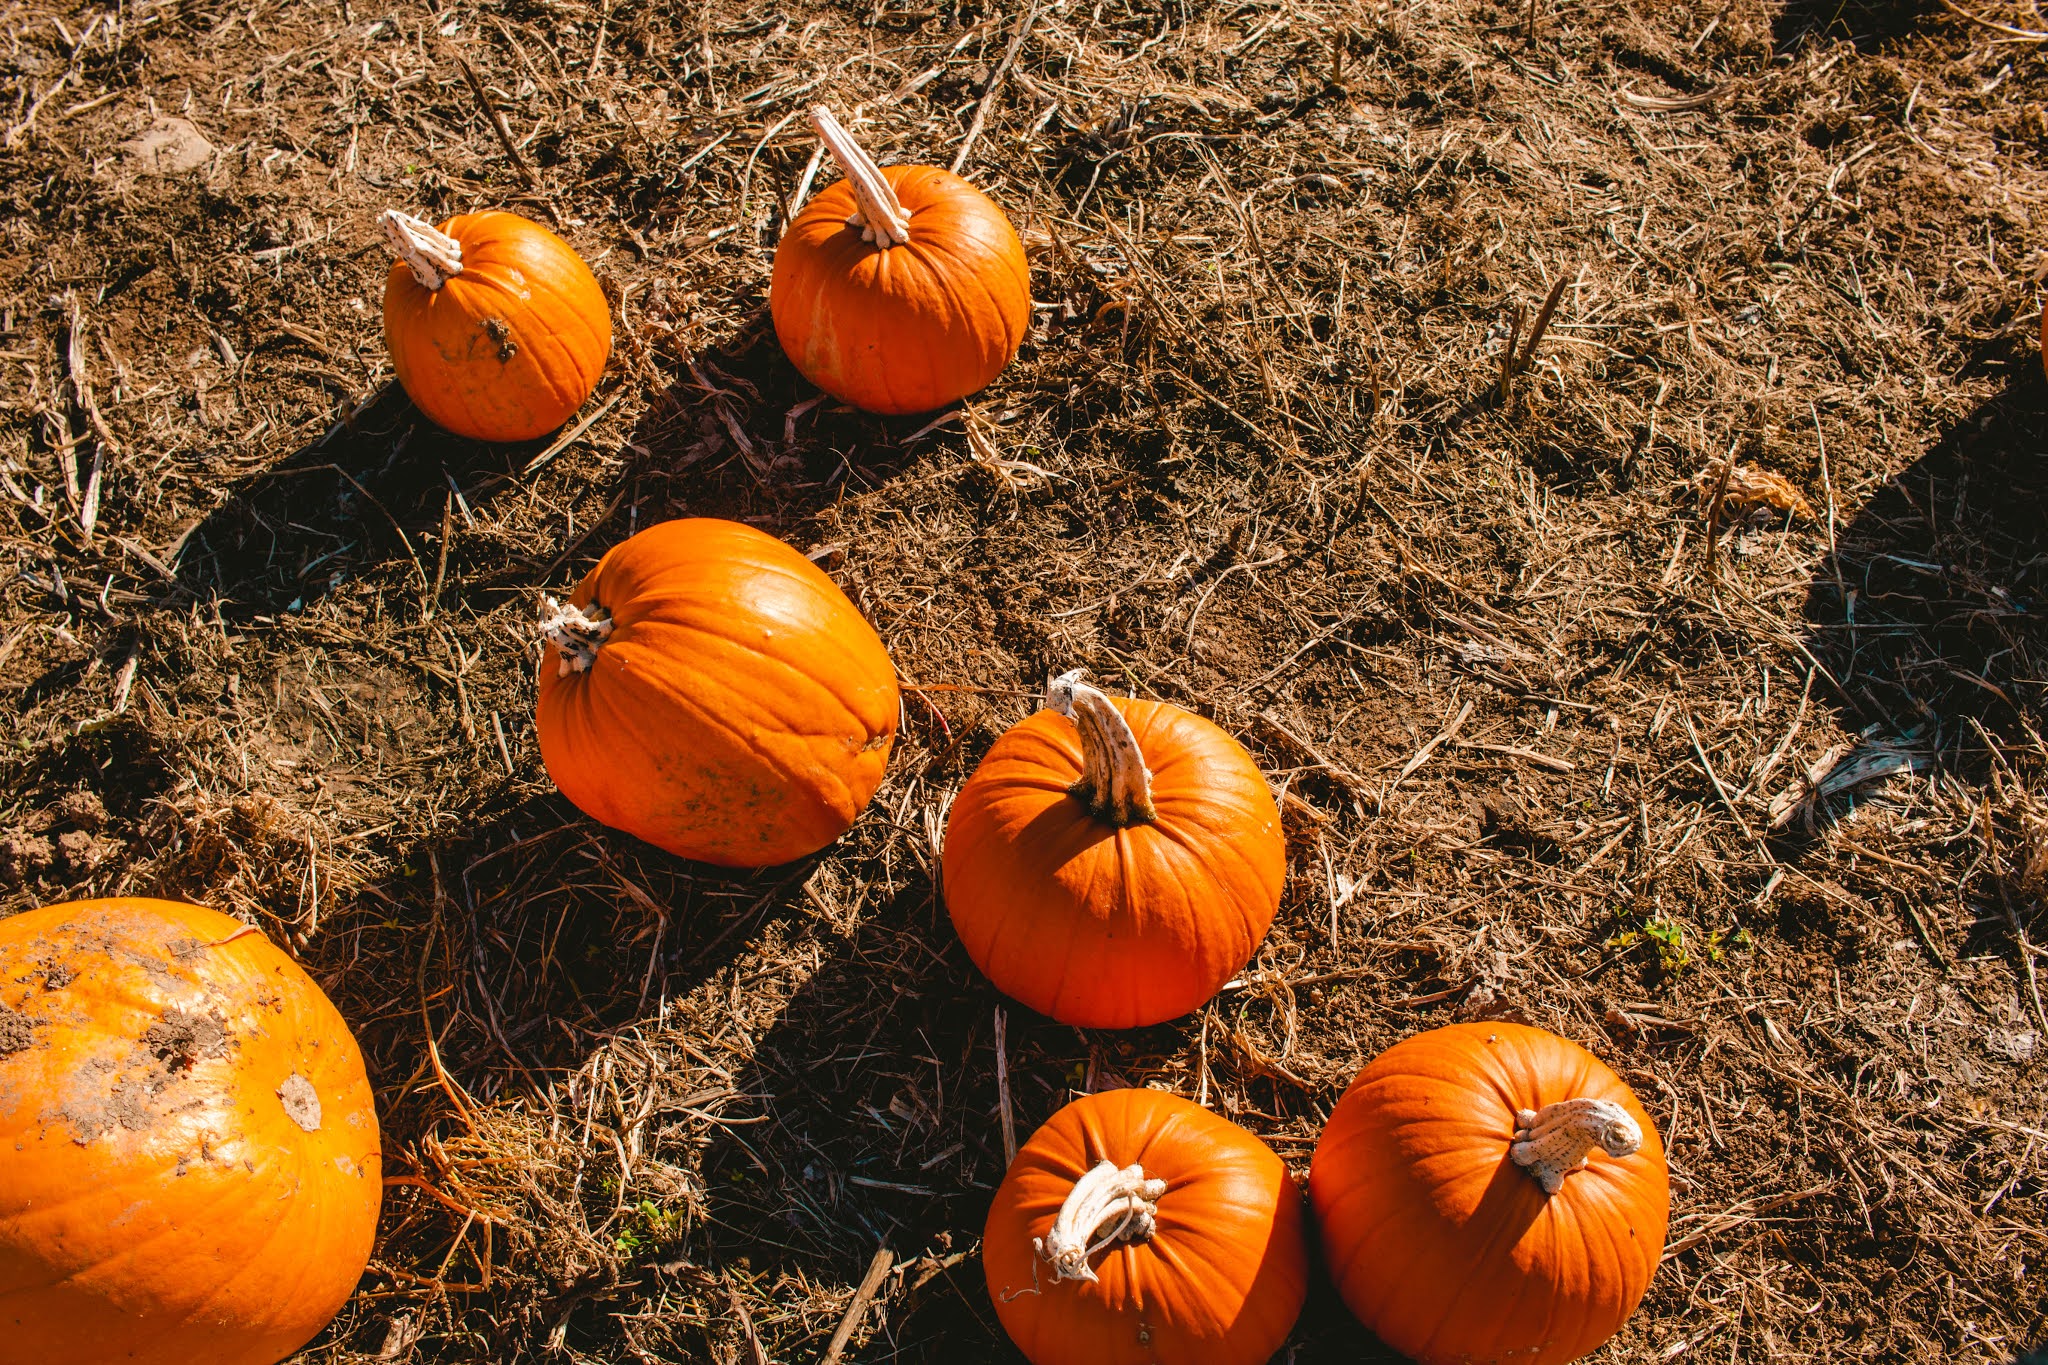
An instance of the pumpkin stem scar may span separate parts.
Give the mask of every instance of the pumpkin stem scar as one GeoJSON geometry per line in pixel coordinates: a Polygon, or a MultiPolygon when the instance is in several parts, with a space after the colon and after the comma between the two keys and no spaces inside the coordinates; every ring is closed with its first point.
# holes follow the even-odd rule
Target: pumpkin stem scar
{"type": "Polygon", "coordinates": [[[463,272],[460,242],[422,220],[396,210],[387,210],[379,221],[387,247],[394,257],[407,265],[421,286],[431,291],[438,291],[448,279],[463,272]]]}
{"type": "Polygon", "coordinates": [[[1053,1282],[1069,1279],[1095,1282],[1098,1278],[1088,1262],[1094,1253],[1118,1241],[1148,1241],[1156,1228],[1157,1200],[1167,1192],[1167,1181],[1147,1178],[1139,1164],[1120,1169],[1112,1162],[1105,1159],[1080,1178],[1073,1186],[1045,1237],[1032,1239],[1034,1252],[1053,1266],[1053,1282]],[[1103,1228],[1114,1221],[1105,1234],[1103,1228]]]}
{"type": "Polygon", "coordinates": [[[564,604],[544,593],[540,634],[546,641],[555,645],[559,653],[558,677],[587,671],[594,665],[599,648],[614,630],[614,623],[606,609],[593,603],[587,612],[573,604],[564,604]]]}
{"type": "Polygon", "coordinates": [[[862,230],[863,239],[884,249],[908,243],[910,218],[875,162],[824,105],[809,109],[810,122],[852,186],[859,208],[847,223],[862,230]]]}
{"type": "Polygon", "coordinates": [[[1080,681],[1085,670],[1075,670],[1052,680],[1047,689],[1046,705],[1073,721],[1080,735],[1083,757],[1083,777],[1069,791],[1088,805],[1096,817],[1118,827],[1155,821],[1156,811],[1151,794],[1151,775],[1129,723],[1104,693],[1080,681]]]}
{"type": "Polygon", "coordinates": [[[1511,1159],[1536,1179],[1547,1195],[1557,1194],[1567,1175],[1585,1166],[1592,1149],[1597,1146],[1616,1159],[1634,1154],[1642,1144],[1642,1131],[1634,1119],[1620,1105],[1605,1099],[1576,1098],[1549,1104],[1539,1111],[1518,1110],[1511,1159]]]}

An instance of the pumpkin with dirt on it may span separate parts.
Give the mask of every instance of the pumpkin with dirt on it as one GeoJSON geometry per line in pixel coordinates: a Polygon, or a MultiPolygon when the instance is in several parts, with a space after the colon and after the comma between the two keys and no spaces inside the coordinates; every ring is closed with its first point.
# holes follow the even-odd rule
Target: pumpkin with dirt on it
{"type": "Polygon", "coordinates": [[[607,364],[612,340],[609,304],[593,272],[569,244],[539,224],[503,210],[455,216],[438,226],[391,209],[379,221],[393,260],[383,297],[386,338],[398,380],[419,410],[448,432],[480,441],[524,442],[557,430],[587,401],[607,364]]]}
{"type": "Polygon", "coordinates": [[[379,1132],[361,1054],[340,1014],[306,973],[256,929],[210,909],[151,899],[108,899],[49,906],[0,920],[0,1364],[276,1365],[321,1330],[354,1291],[372,1250],[382,1190],[379,1132]]]}

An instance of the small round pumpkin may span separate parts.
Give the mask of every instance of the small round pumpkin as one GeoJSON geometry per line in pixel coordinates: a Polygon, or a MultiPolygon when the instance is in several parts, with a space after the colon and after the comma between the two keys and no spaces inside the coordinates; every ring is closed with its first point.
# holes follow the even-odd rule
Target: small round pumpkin
{"type": "Polygon", "coordinates": [[[544,764],[560,791],[591,817],[682,856],[727,866],[760,868],[817,852],[845,831],[881,784],[901,705],[894,671],[879,636],[832,581],[806,557],[758,530],[726,520],[699,518],[658,523],[611,549],[580,583],[566,606],[549,599],[539,680],[538,733],[544,764]]]}
{"type": "Polygon", "coordinates": [[[434,423],[457,435],[483,441],[520,442],[540,437],[562,426],[590,396],[608,361],[612,338],[609,306],[597,281],[576,251],[547,228],[503,210],[456,216],[437,228],[393,209],[380,220],[387,246],[396,258],[388,275],[384,301],[386,339],[398,379],[416,406],[434,423]]]}
{"type": "Polygon", "coordinates": [[[877,167],[827,109],[811,110],[813,125],[847,177],[820,192],[798,212],[775,250],[769,302],[778,340],[796,368],[817,387],[863,410],[880,414],[923,413],[953,402],[990,384],[1016,353],[1030,323],[1029,275],[1022,244],[999,206],[950,171],[928,166],[877,167]]]}
{"type": "Polygon", "coordinates": [[[1210,722],[1170,703],[1112,698],[1080,681],[1078,671],[1053,680],[1045,708],[999,737],[953,803],[942,856],[944,899],[969,956],[1001,991],[1062,1023],[1122,1029],[1156,1023],[1198,1008],[1251,959],[1277,911],[1286,866],[1279,815],[1262,773],[1242,746],[1210,722]]]}
{"type": "Polygon", "coordinates": [[[1127,1088],[1084,1096],[1063,1107],[1019,1149],[992,1202],[981,1251],[988,1287],[1002,1326],[1033,1365],[1153,1365],[1194,1361],[1204,1365],[1264,1365],[1283,1343],[1305,1303],[1308,1251],[1300,1191],[1279,1158],[1253,1134],[1189,1101],[1160,1091],[1127,1088]]]}
{"type": "Polygon", "coordinates": [[[1661,1258],[1669,1210],[1668,1170],[1658,1131],[1628,1086],[1591,1052],[1545,1031],[1512,1022],[1454,1024],[1406,1039],[1382,1054],[1357,1075],[1328,1121],[1313,1159],[1309,1187],[1331,1275],[1352,1312],[1390,1347],[1426,1365],[1559,1365],[1588,1354],[1614,1334],[1639,1303],[1661,1258]]]}
{"type": "Polygon", "coordinates": [[[354,1291],[372,1250],[382,1191],[379,1133],[362,1058],[344,1021],[316,984],[257,930],[210,909],[162,901],[123,898],[56,905],[0,919],[0,1359],[9,1362],[125,1362],[129,1365],[275,1365],[320,1331],[354,1291]]]}

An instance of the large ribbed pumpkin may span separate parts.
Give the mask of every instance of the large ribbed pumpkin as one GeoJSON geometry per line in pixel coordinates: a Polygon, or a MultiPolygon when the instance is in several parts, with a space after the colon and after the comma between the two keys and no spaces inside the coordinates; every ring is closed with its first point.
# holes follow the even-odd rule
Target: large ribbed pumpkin
{"type": "Polygon", "coordinates": [[[930,411],[973,393],[992,381],[1016,353],[1030,322],[1029,274],[1022,245],[1003,211],[969,183],[949,171],[929,166],[877,167],[824,108],[816,108],[811,120],[847,176],[815,196],[793,219],[776,250],[769,293],[772,317],[782,348],[801,373],[819,388],[866,411],[888,415],[930,411]]]}
{"type": "Polygon", "coordinates": [[[1085,1096],[1061,1108],[1021,1149],[993,1198],[981,1252],[989,1291],[1004,1329],[1033,1365],[1265,1365],[1289,1334],[1306,1297],[1308,1255],[1301,1196],[1284,1164],[1255,1135],[1191,1102],[1159,1091],[1130,1088],[1085,1096]]]}
{"type": "Polygon", "coordinates": [[[612,346],[609,304],[588,266],[567,243],[543,226],[512,213],[497,211],[453,217],[438,228],[394,210],[380,220],[387,246],[396,258],[390,269],[384,297],[385,330],[394,368],[408,396],[434,423],[458,435],[486,441],[516,442],[534,439],[560,428],[589,397],[603,371],[612,346]]]}
{"type": "Polygon", "coordinates": [[[1278,810],[1261,772],[1243,747],[1212,723],[1170,703],[1111,698],[1082,682],[1077,671],[1052,682],[1046,707],[999,737],[953,803],[942,858],[945,903],[969,956],[1000,990],[1043,1014],[1079,1026],[1121,1028],[1157,1023],[1198,1008],[1247,963],[1267,932],[1279,903],[1286,862],[1278,810]]]}
{"type": "Polygon", "coordinates": [[[648,528],[612,549],[579,584],[566,608],[552,602],[539,678],[538,734],[544,763],[559,789],[591,817],[682,856],[727,866],[756,867],[783,863],[814,852],[842,835],[874,793],[885,771],[900,711],[895,672],[876,633],[829,577],[802,555],[762,532],[730,521],[704,518],[671,521],[648,528]]]}
{"type": "Polygon", "coordinates": [[[1310,1192],[1332,1277],[1351,1310],[1388,1345],[1425,1365],[1560,1365],[1589,1353],[1614,1334],[1639,1303],[1660,1260],[1669,1211],[1668,1172],[1658,1131],[1627,1085],[1587,1050],[1538,1028],[1501,1022],[1451,1025],[1412,1037],[1387,1050],[1358,1074],[1329,1119],[1312,1162],[1310,1192]]]}
{"type": "Polygon", "coordinates": [[[320,1331],[354,1290],[372,1249],[382,1191],[379,1134],[363,1061],[346,1025],[315,982],[259,932],[211,909],[130,898],[55,905],[0,920],[0,1361],[8,1365],[274,1365],[320,1331]]]}

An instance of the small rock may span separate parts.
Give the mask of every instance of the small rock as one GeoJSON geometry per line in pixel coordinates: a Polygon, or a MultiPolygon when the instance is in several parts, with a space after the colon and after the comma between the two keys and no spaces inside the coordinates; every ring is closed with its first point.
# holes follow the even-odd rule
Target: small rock
{"type": "Polygon", "coordinates": [[[184,174],[206,165],[214,155],[215,147],[192,122],[181,117],[167,116],[158,118],[139,134],[121,145],[120,150],[134,171],[144,175],[165,176],[184,174]]]}
{"type": "Polygon", "coordinates": [[[47,838],[31,835],[11,834],[0,838],[0,885],[21,886],[40,878],[51,867],[55,851],[47,838]]]}

